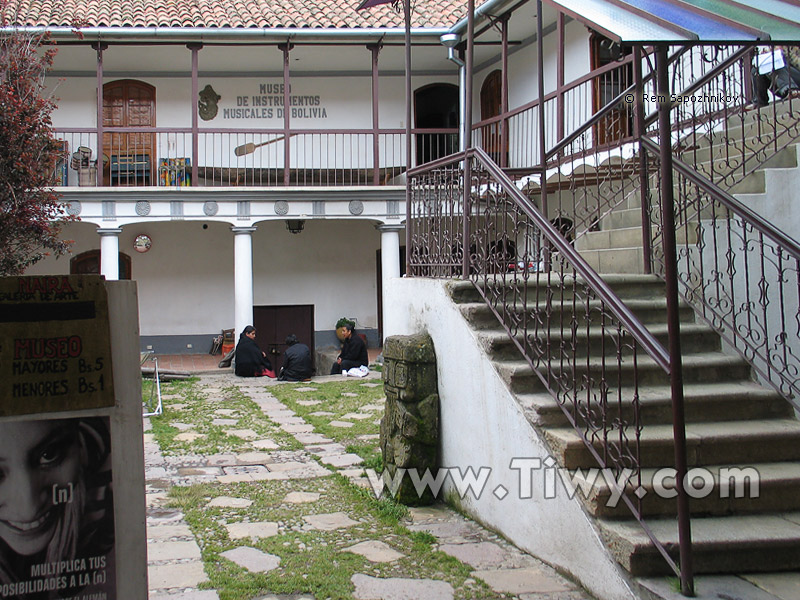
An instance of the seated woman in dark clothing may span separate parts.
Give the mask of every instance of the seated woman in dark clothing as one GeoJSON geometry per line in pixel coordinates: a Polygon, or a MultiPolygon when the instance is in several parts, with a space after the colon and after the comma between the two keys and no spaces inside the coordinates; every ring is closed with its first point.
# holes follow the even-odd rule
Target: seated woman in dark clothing
{"type": "Polygon", "coordinates": [[[235,374],[239,376],[248,377],[256,377],[267,376],[275,379],[275,375],[270,362],[255,342],[256,332],[254,326],[248,325],[240,335],[240,338],[235,351],[235,374]]]}
{"type": "Polygon", "coordinates": [[[352,325],[348,324],[344,326],[344,341],[341,352],[331,370],[331,375],[340,374],[344,371],[362,366],[368,366],[368,358],[367,349],[365,344],[361,337],[356,334],[352,325]]]}
{"type": "Polygon", "coordinates": [[[313,373],[312,363],[310,350],[308,346],[299,342],[297,338],[293,333],[286,337],[285,343],[288,347],[284,353],[279,379],[283,381],[301,381],[309,379],[313,373]]]}

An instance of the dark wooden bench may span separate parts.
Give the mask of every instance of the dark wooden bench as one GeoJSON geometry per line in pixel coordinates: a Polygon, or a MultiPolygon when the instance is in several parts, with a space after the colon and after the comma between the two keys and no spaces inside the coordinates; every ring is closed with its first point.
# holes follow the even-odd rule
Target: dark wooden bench
{"type": "Polygon", "coordinates": [[[150,175],[150,156],[147,154],[134,154],[132,155],[114,155],[110,156],[109,171],[110,180],[111,184],[129,183],[141,180],[145,183],[149,181],[150,175]]]}

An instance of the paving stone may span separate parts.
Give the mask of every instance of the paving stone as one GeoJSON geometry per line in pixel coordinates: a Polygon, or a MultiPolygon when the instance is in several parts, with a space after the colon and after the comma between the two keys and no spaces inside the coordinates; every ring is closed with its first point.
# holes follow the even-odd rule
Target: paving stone
{"type": "Polygon", "coordinates": [[[375,417],[374,415],[362,413],[349,413],[342,416],[342,419],[350,419],[363,420],[375,417]]]}
{"type": "Polygon", "coordinates": [[[307,515],[303,517],[308,525],[308,529],[327,531],[351,527],[358,524],[357,522],[352,520],[346,513],[342,512],[312,515],[307,515]]]}
{"type": "Polygon", "coordinates": [[[508,553],[500,546],[492,542],[484,541],[485,542],[457,544],[441,544],[438,549],[477,569],[484,569],[493,567],[510,566],[505,564],[509,558],[508,553]]]}
{"type": "Polygon", "coordinates": [[[148,600],[220,600],[216,590],[188,590],[175,594],[166,594],[150,595],[148,600]]]}
{"type": "Polygon", "coordinates": [[[361,384],[361,387],[373,388],[382,386],[384,384],[380,383],[368,382],[369,383],[365,383],[361,384]]]}
{"type": "Polygon", "coordinates": [[[309,392],[316,391],[319,389],[315,387],[298,387],[293,389],[296,391],[301,392],[309,392]]]}
{"type": "Polygon", "coordinates": [[[236,462],[241,465],[254,464],[261,464],[259,465],[268,464],[274,462],[271,454],[264,452],[249,452],[236,455],[236,462]]]}
{"type": "Polygon", "coordinates": [[[363,458],[356,454],[352,453],[337,455],[324,455],[319,459],[324,463],[336,467],[348,467],[363,463],[363,458]]]}
{"type": "MultiPolygon", "coordinates": [[[[758,587],[749,581],[733,575],[700,575],[695,577],[695,585],[696,599],[702,600],[797,600],[798,596],[792,595],[787,597],[777,596],[758,587]]],[[[642,587],[651,592],[648,596],[665,600],[681,600],[687,598],[675,589],[671,581],[665,577],[653,577],[649,578],[638,578],[637,581],[642,587]]]]}
{"type": "Polygon", "coordinates": [[[253,480],[252,476],[246,472],[242,474],[232,475],[224,475],[217,477],[217,482],[225,484],[236,483],[248,482],[252,482],[253,480]]]}
{"type": "Polygon", "coordinates": [[[205,437],[204,434],[193,432],[184,432],[175,436],[174,440],[182,441],[191,442],[197,439],[205,437]]]}
{"type": "Polygon", "coordinates": [[[315,412],[309,414],[312,416],[333,416],[335,413],[327,411],[319,411],[315,412]]]}
{"type": "Polygon", "coordinates": [[[179,422],[173,422],[169,424],[175,428],[181,431],[185,431],[194,429],[195,425],[179,422]]]}
{"type": "Polygon", "coordinates": [[[371,562],[379,563],[390,562],[404,557],[405,555],[396,551],[390,546],[384,542],[376,540],[371,540],[358,543],[353,546],[343,549],[346,551],[361,555],[371,562]]]}
{"type": "Polygon", "coordinates": [[[187,559],[201,559],[200,549],[195,541],[159,541],[159,543],[150,544],[147,549],[148,561],[184,560],[187,559]]]}
{"type": "Polygon", "coordinates": [[[241,466],[237,466],[223,467],[223,470],[226,475],[240,475],[247,474],[251,476],[251,477],[257,474],[268,473],[267,467],[260,465],[243,465],[241,466]]]}
{"type": "Polygon", "coordinates": [[[280,447],[277,443],[270,439],[261,439],[253,442],[252,445],[257,448],[261,450],[270,450],[279,449],[280,447]]]}
{"type": "Polygon", "coordinates": [[[146,501],[146,507],[152,507],[161,506],[167,502],[168,498],[167,492],[158,491],[160,492],[147,493],[145,497],[146,501]]]}
{"type": "Polygon", "coordinates": [[[255,548],[247,547],[239,547],[221,553],[221,556],[252,572],[266,573],[279,567],[280,563],[280,557],[265,553],[255,548]]]}
{"type": "Polygon", "coordinates": [[[207,507],[243,508],[249,507],[253,501],[249,499],[226,496],[221,496],[213,499],[208,503],[207,507]]]}
{"type": "Polygon", "coordinates": [[[229,409],[221,408],[214,411],[216,415],[217,414],[225,416],[231,416],[237,413],[238,412],[234,409],[229,409]]]}
{"type": "Polygon", "coordinates": [[[385,409],[385,405],[386,404],[383,403],[379,404],[369,404],[362,406],[360,410],[365,411],[380,411],[385,409]]]}
{"type": "Polygon", "coordinates": [[[362,574],[355,574],[350,578],[355,587],[354,597],[359,600],[451,600],[455,595],[452,587],[448,582],[425,579],[377,578],[362,574]]]}
{"type": "Polygon", "coordinates": [[[440,539],[442,543],[460,543],[474,541],[480,537],[480,532],[477,527],[466,522],[457,522],[450,522],[424,523],[410,525],[408,529],[419,531],[426,531],[440,539]]]}
{"type": "Polygon", "coordinates": [[[157,565],[152,565],[148,566],[148,571],[149,589],[191,588],[196,587],[201,583],[209,581],[204,571],[203,564],[199,562],[188,562],[184,563],[157,565]]]}
{"type": "Polygon", "coordinates": [[[357,436],[357,439],[365,441],[368,441],[380,439],[380,434],[363,434],[365,435],[361,435],[357,436]]]}
{"type": "Polygon", "coordinates": [[[176,524],[174,525],[148,525],[146,534],[148,539],[157,540],[163,540],[178,537],[189,537],[193,535],[188,525],[184,524],[176,524]]]}
{"type": "Polygon", "coordinates": [[[236,465],[236,456],[232,454],[218,454],[207,457],[207,464],[210,466],[215,466],[236,465]]]}
{"type": "Polygon", "coordinates": [[[343,469],[338,472],[343,476],[350,478],[361,478],[364,474],[364,468],[356,468],[352,469],[343,469]]]}
{"type": "Polygon", "coordinates": [[[294,436],[296,440],[303,444],[311,444],[326,443],[330,443],[332,440],[323,435],[315,433],[299,433],[294,436]]]}
{"type": "Polygon", "coordinates": [[[275,472],[287,471],[299,469],[304,468],[309,466],[309,463],[306,462],[289,461],[285,462],[277,463],[270,464],[269,469],[270,471],[275,472]]]}
{"type": "Polygon", "coordinates": [[[289,493],[284,497],[283,502],[288,503],[296,504],[314,502],[320,498],[320,493],[311,492],[295,491],[289,493]]]}
{"type": "Polygon", "coordinates": [[[787,600],[800,598],[800,573],[768,573],[748,575],[743,575],[742,577],[762,589],[774,595],[782,600],[787,600]]]}
{"type": "Polygon", "coordinates": [[[281,425],[281,429],[289,433],[309,433],[313,432],[314,428],[311,424],[285,424],[281,425]]]}
{"type": "Polygon", "coordinates": [[[154,444],[156,443],[155,436],[154,434],[150,433],[144,433],[143,436],[143,443],[146,444],[154,444]]]}
{"type": "Polygon", "coordinates": [[[236,523],[226,523],[225,526],[228,532],[229,537],[234,540],[246,538],[267,538],[278,534],[278,524],[274,522],[250,522],[246,523],[238,522],[236,523]]]}
{"type": "Polygon", "coordinates": [[[209,476],[218,476],[223,474],[222,468],[218,467],[186,467],[177,469],[180,476],[200,476],[204,475],[209,476]]]}
{"type": "Polygon", "coordinates": [[[304,406],[314,406],[318,405],[322,403],[320,400],[299,400],[298,399],[297,404],[304,406]]]}
{"type": "MultiPolygon", "coordinates": [[[[174,410],[181,410],[185,409],[188,405],[184,403],[170,403],[168,406],[169,409],[174,410]]],[[[166,399],[169,397],[162,395],[162,400],[166,399]]],[[[178,396],[172,396],[173,398],[178,396]]]]}
{"type": "Polygon", "coordinates": [[[260,434],[251,429],[232,429],[225,432],[231,435],[244,439],[249,440],[253,440],[258,439],[260,434]]]}
{"type": "Polygon", "coordinates": [[[236,425],[240,419],[222,418],[216,418],[211,421],[212,425],[227,426],[236,425]]]}
{"type": "Polygon", "coordinates": [[[332,443],[326,444],[307,445],[305,450],[312,454],[319,456],[333,454],[343,454],[346,452],[346,448],[342,444],[336,443],[332,443]]]}
{"type": "Polygon", "coordinates": [[[163,467],[150,467],[146,468],[145,475],[145,479],[148,480],[159,479],[167,477],[168,474],[166,469],[163,467]]]}
{"type": "Polygon", "coordinates": [[[565,580],[557,576],[550,575],[534,567],[515,569],[479,570],[474,571],[472,575],[484,581],[496,592],[517,594],[528,593],[551,593],[574,590],[575,586],[570,584],[565,580]]]}
{"type": "Polygon", "coordinates": [[[335,427],[340,428],[351,428],[354,424],[351,422],[340,421],[336,420],[337,421],[331,421],[329,425],[335,427]]]}
{"type": "Polygon", "coordinates": [[[344,392],[340,395],[346,397],[358,397],[359,395],[360,394],[349,392],[344,392]]]}

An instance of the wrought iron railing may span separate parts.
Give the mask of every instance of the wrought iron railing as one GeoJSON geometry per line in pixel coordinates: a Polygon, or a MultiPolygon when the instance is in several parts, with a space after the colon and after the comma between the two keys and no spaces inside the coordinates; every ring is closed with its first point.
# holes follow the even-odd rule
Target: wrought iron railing
{"type": "MultiPolygon", "coordinates": [[[[676,159],[673,198],[675,206],[679,282],[682,295],[713,328],[720,333],[729,346],[747,359],[762,379],[774,387],[800,411],[800,244],[685,163],[676,159]]],[[[658,216],[663,196],[661,186],[655,185],[650,218],[653,235],[654,272],[662,276],[665,266],[659,243],[664,233],[658,216]]],[[[657,150],[655,143],[644,140],[650,149],[657,150]]]]}
{"type": "MultiPolygon", "coordinates": [[[[471,280],[521,354],[537,382],[554,397],[599,466],[619,472],[629,468],[634,489],[642,484],[640,442],[644,426],[639,409],[639,390],[642,380],[660,376],[667,380],[671,371],[669,354],[529,198],[524,195],[483,150],[473,149],[409,172],[410,200],[407,210],[407,234],[410,241],[409,275],[427,277],[463,277],[471,280]],[[466,173],[468,194],[463,194],[466,173]]],[[[639,520],[666,561],[679,574],[678,566],[642,520],[642,499],[619,490],[635,518],[639,520]]]]}

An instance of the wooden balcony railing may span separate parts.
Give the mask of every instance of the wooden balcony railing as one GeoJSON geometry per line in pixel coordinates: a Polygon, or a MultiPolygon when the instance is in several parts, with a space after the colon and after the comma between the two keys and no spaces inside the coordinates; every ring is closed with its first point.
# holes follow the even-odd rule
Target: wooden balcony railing
{"type": "MultiPolygon", "coordinates": [[[[406,171],[406,133],[403,129],[367,130],[292,130],[288,138],[280,129],[203,129],[197,135],[196,144],[190,128],[107,128],[103,128],[101,145],[97,130],[92,128],[55,128],[55,135],[63,142],[64,154],[56,169],[55,182],[57,186],[154,186],[159,187],[214,186],[358,186],[404,184],[398,177],[406,171]]],[[[457,129],[412,129],[412,167],[454,152],[458,147],[457,129]]]]}

